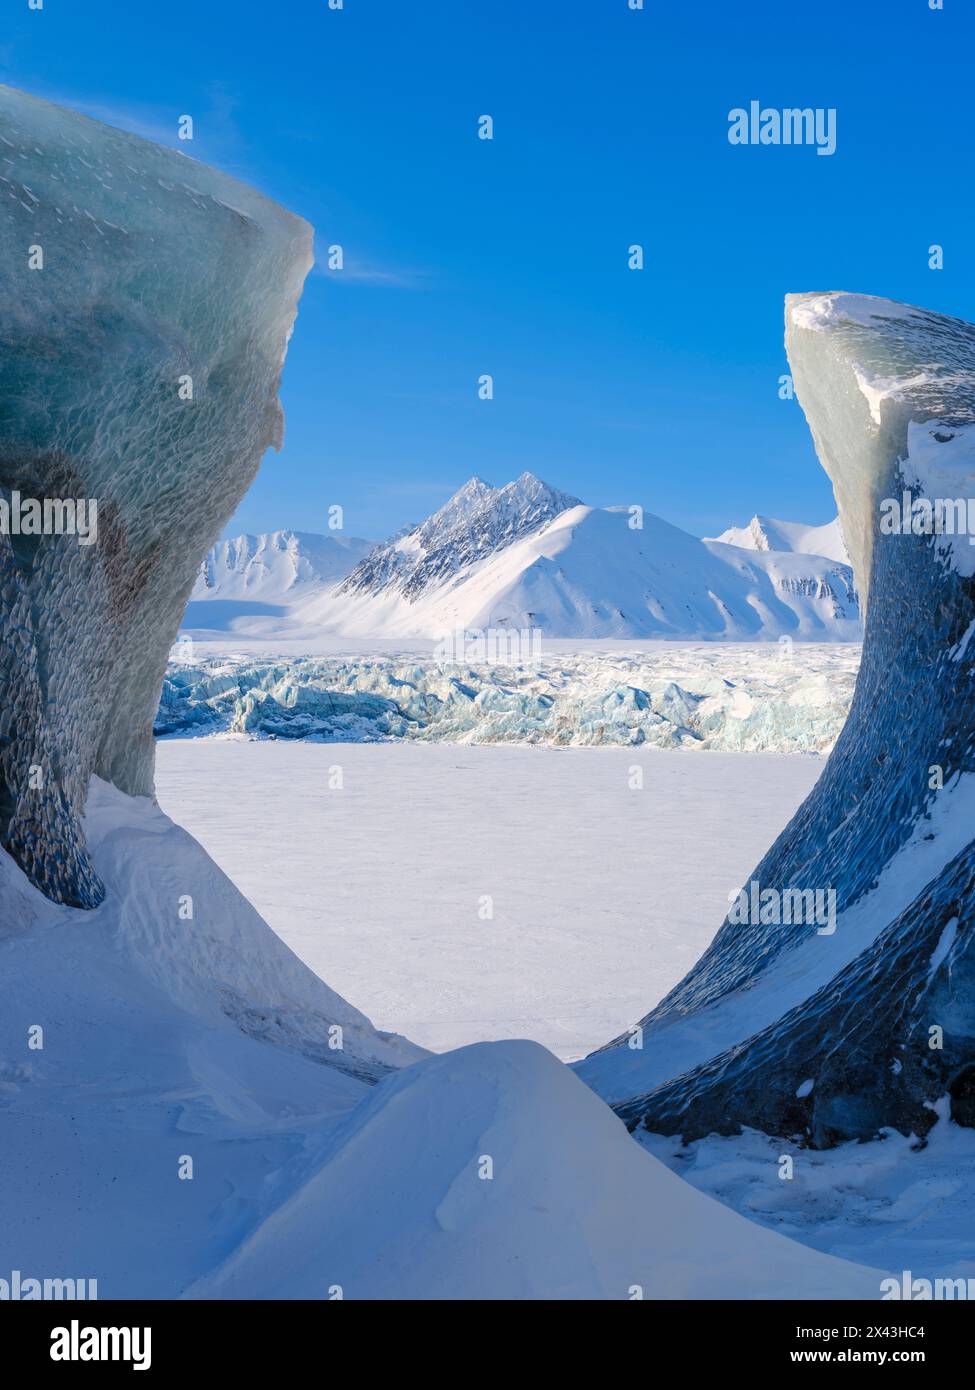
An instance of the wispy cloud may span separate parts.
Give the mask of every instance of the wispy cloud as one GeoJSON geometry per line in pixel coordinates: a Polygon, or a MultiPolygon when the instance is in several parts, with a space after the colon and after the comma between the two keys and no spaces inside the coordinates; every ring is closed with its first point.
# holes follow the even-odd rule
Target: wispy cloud
{"type": "Polygon", "coordinates": [[[431,278],[429,272],[419,270],[386,268],[356,261],[351,263],[346,262],[341,270],[329,269],[327,247],[316,247],[316,259],[313,274],[327,279],[339,285],[343,283],[386,288],[422,289],[427,287],[431,278]]]}

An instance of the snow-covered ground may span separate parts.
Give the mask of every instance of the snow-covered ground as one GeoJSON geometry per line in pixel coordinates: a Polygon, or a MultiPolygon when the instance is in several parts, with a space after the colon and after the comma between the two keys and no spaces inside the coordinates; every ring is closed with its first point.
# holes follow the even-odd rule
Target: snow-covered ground
{"type": "Polygon", "coordinates": [[[360,745],[200,739],[163,741],[158,747],[157,788],[162,808],[195,836],[290,947],[329,984],[377,1024],[436,1051],[486,1039],[529,1037],[566,1059],[578,1058],[630,1026],[694,964],[727,911],[727,894],[742,883],[813,784],[823,764],[819,757],[597,749],[360,745]],[[492,898],[493,919],[483,919],[483,897],[492,898]]]}
{"type": "Polygon", "coordinates": [[[485,1042],[429,1058],[401,1039],[385,1037],[294,958],[191,838],[146,798],[128,798],[96,778],[85,817],[88,843],[107,892],[103,905],[87,914],[46,900],[2,850],[0,968],[8,1005],[0,1014],[0,1272],[24,1280],[84,1279],[97,1297],[392,1298],[877,1298],[884,1271],[829,1257],[750,1222],[679,1180],[631,1139],[607,1106],[548,1051],[531,1041],[485,1042]],[[345,1051],[325,1042],[340,1022],[345,1051]]]}
{"type": "MultiPolygon", "coordinates": [[[[484,1116],[492,1142],[462,1134],[458,1149],[490,1153],[498,1135],[516,1133],[517,1192],[567,1190],[567,1209],[578,1174],[558,1183],[538,1117],[581,1102],[525,1043],[494,1057],[476,1044],[508,1038],[533,1039],[568,1061],[621,1033],[686,973],[723,919],[728,891],[743,881],[820,774],[820,757],[643,750],[367,745],[200,739],[164,741],[158,748],[158,791],[163,807],[193,833],[294,952],[378,1026],[446,1054],[438,1060],[469,1114],[492,1089],[499,1066],[532,1096],[516,1119],[484,1116]],[[479,900],[493,896],[493,920],[478,917],[479,900]],[[643,790],[630,788],[632,767],[644,769],[643,790]],[[329,769],[341,768],[343,788],[329,788],[329,769]]],[[[975,1135],[943,1120],[920,1149],[901,1136],[821,1153],[753,1134],[690,1145],[638,1131],[632,1140],[706,1195],[785,1237],[874,1270],[935,1278],[975,1276],[975,1206],[967,1177],[975,1160],[975,1135]],[[782,1156],[792,1158],[792,1177],[783,1178],[782,1156]]],[[[389,1085],[425,1106],[434,1075],[421,1069],[416,1082],[392,1081],[327,1150],[331,1189],[317,1175],[297,1190],[270,1235],[262,1231],[195,1294],[259,1296],[266,1280],[286,1294],[307,1288],[308,1270],[335,1246],[348,1270],[347,1197],[365,1122],[406,1152],[415,1141],[382,1110],[389,1085]]],[[[610,1267],[631,1263],[650,1281],[659,1258],[673,1280],[670,1225],[639,1234],[610,1267]]],[[[402,1290],[426,1260],[422,1202],[381,1281],[402,1290]]],[[[490,1215],[473,1193],[456,1190],[459,1215],[484,1242],[492,1229],[490,1215]]],[[[713,1288],[754,1290],[757,1277],[742,1244],[740,1262],[717,1274],[713,1288]]],[[[787,1272],[780,1296],[806,1296],[823,1272],[803,1267],[800,1283],[787,1272]]],[[[482,1288],[504,1288],[503,1245],[488,1260],[482,1288]]],[[[399,1230],[390,1214],[409,1203],[396,1189],[375,1219],[399,1230]]],[[[640,1183],[644,1177],[618,1150],[619,1184],[640,1183]]],[[[837,1268],[836,1297],[858,1276],[846,1264],[837,1268]]],[[[681,1208],[687,1189],[677,1186],[666,1195],[666,1210],[681,1208]]],[[[716,1220],[692,1205],[681,1221],[716,1220]]],[[[443,1126],[468,1123],[447,1104],[443,1126]]],[[[378,1272],[355,1269],[355,1277],[375,1281],[378,1272]]],[[[593,1106],[584,1125],[603,1123],[593,1106]]]]}
{"type": "Polygon", "coordinates": [[[637,1131],[638,1142],[693,1185],[755,1221],[824,1252],[870,1265],[930,1278],[975,1278],[975,1198],[970,1177],[975,1163],[975,1132],[948,1121],[946,1100],[939,1105],[940,1119],[923,1144],[892,1131],[885,1138],[866,1143],[849,1143],[830,1150],[803,1149],[752,1131],[735,1138],[708,1137],[684,1148],[679,1141],[637,1131]],[[786,1155],[792,1160],[791,1177],[780,1161],[786,1155]]]}

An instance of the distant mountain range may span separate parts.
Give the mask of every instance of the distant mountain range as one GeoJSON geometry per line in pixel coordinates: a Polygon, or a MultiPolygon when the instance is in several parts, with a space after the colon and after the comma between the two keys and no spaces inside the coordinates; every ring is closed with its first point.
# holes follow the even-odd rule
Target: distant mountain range
{"type": "Polygon", "coordinates": [[[816,555],[839,561],[850,567],[850,560],[841,531],[838,517],[826,525],[813,527],[800,523],[782,521],[757,515],[743,528],[731,527],[716,538],[705,538],[747,549],[782,551],[816,555]]]}
{"type": "Polygon", "coordinates": [[[288,531],[222,542],[205,557],[184,625],[191,630],[300,637],[326,633],[357,638],[439,638],[455,629],[536,628],[548,638],[669,638],[711,640],[773,640],[785,634],[800,640],[845,641],[861,637],[858,599],[837,520],[819,528],[757,516],[744,528],[731,528],[715,539],[700,540],[649,512],[628,507],[596,509],[524,472],[519,478],[497,489],[475,476],[424,522],[381,544],[288,531]]]}

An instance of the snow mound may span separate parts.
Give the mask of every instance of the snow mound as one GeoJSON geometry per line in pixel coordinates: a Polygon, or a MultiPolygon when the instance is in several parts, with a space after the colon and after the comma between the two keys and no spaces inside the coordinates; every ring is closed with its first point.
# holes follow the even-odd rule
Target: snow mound
{"type": "Polygon", "coordinates": [[[255,1298],[273,1288],[278,1296],[294,1298],[358,1298],[514,1299],[751,1298],[878,1298],[880,1273],[810,1251],[752,1224],[689,1187],[638,1147],[608,1109],[542,1046],[528,1041],[475,1044],[423,1062],[384,1081],[348,1118],[297,1189],[214,1273],[189,1290],[190,1297],[255,1298]]]}

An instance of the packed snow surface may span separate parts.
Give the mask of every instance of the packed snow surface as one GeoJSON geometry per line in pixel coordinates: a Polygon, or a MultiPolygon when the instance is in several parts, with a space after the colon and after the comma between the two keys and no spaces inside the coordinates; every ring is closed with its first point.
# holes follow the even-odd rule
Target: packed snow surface
{"type": "Polygon", "coordinates": [[[639,1142],[690,1183],[751,1219],[832,1255],[927,1278],[975,1279],[975,1205],[971,1177],[975,1161],[975,1133],[946,1119],[947,1106],[939,1104],[940,1115],[924,1146],[893,1131],[870,1143],[848,1143],[830,1151],[799,1150],[753,1131],[734,1138],[708,1137],[685,1147],[678,1141],[637,1131],[639,1142]],[[792,1177],[782,1178],[781,1159],[786,1152],[792,1158],[792,1177]]]}
{"type": "Polygon", "coordinates": [[[736,889],[815,782],[821,758],[715,753],[701,758],[655,750],[576,750],[398,745],[381,746],[170,740],[158,748],[158,791],[163,807],[192,832],[294,952],[378,1024],[436,1050],[484,1039],[533,1037],[566,1060],[580,1057],[638,1020],[649,996],[659,999],[700,956],[736,889]],[[484,894],[491,896],[490,919],[479,915],[484,894]]]}
{"type": "MultiPolygon", "coordinates": [[[[819,775],[819,758],[718,755],[701,759],[647,750],[643,791],[629,787],[631,756],[621,751],[349,747],[340,749],[278,743],[167,743],[158,749],[162,803],[206,837],[208,848],[296,952],[384,1025],[445,1053],[429,1074],[421,1068],[385,1083],[336,1139],[329,1129],[319,1141],[325,1167],[304,1161],[287,1206],[194,1292],[260,1295],[274,1280],[293,1293],[341,1281],[376,1277],[376,1289],[419,1288],[406,1266],[411,1242],[435,1289],[445,1288],[428,1243],[476,1238],[488,1264],[467,1273],[483,1289],[499,1263],[497,1190],[471,1170],[477,1157],[506,1155],[494,1171],[528,1195],[543,1181],[554,1201],[537,1200],[566,1225],[557,1248],[571,1252],[595,1209],[607,1238],[596,1241],[591,1288],[606,1288],[606,1243],[618,1248],[627,1271],[639,1256],[638,1285],[651,1277],[642,1251],[671,1249],[670,1203],[688,1235],[691,1286],[672,1272],[645,1290],[705,1289],[695,1252],[697,1214],[688,1212],[680,1189],[656,1190],[647,1212],[661,1236],[643,1230],[645,1196],[628,1208],[640,1237],[634,1248],[615,1222],[612,1187],[630,1194],[631,1169],[602,1152],[599,1182],[577,1173],[573,1154],[586,1153],[605,1127],[594,1111],[582,1112],[540,1055],[520,1043],[493,1053],[477,1042],[522,1035],[567,1058],[633,1022],[647,999],[660,998],[699,953],[727,905],[728,884],[739,884],[819,775]],[[359,1201],[389,1238],[391,1269],[375,1266],[371,1236],[348,1264],[342,1255],[359,1201]],[[355,1172],[376,1176],[361,1138],[366,1123],[407,1165],[385,1162],[366,1198],[355,1172]],[[543,1117],[579,1190],[572,1198],[536,1123],[543,1117]],[[430,1154],[450,1156],[451,1194],[430,1171],[430,1154]],[[620,858],[618,827],[623,824],[641,852],[620,858]],[[343,790],[325,790],[336,755],[345,773],[343,790]],[[494,921],[477,917],[477,899],[494,891],[494,921]],[[570,1135],[543,1095],[580,1121],[570,1135]],[[503,1116],[518,1125],[519,1145],[508,1145],[503,1116]],[[415,1109],[422,1106],[424,1141],[412,1132],[415,1109]]],[[[637,1140],[694,1186],[786,1237],[876,1270],[930,1277],[975,1274],[975,1211],[969,1198],[975,1136],[942,1118],[922,1150],[899,1136],[822,1153],[756,1134],[683,1146],[638,1131],[637,1140]],[[792,1157],[794,1176],[783,1180],[782,1155],[792,1157]]],[[[757,1287],[748,1228],[740,1232],[740,1283],[729,1268],[724,1296],[751,1296],[757,1287]]],[[[660,1036],[663,1072],[695,1042],[692,1028],[673,1041],[660,1036]]],[[[788,1273],[778,1295],[791,1298],[815,1285],[788,1273]]],[[[562,1290],[573,1288],[577,1265],[570,1252],[557,1279],[562,1290]]],[[[536,1241],[538,1215],[511,1204],[536,1241]]],[[[519,1243],[519,1263],[534,1271],[536,1257],[519,1243]]],[[[825,1296],[843,1297],[849,1270],[825,1296]]],[[[919,838],[916,854],[932,854],[933,843],[919,838]]],[[[715,1227],[719,1266],[724,1231],[715,1227]]]]}
{"type": "Polygon", "coordinates": [[[752,1224],[679,1180],[636,1145],[607,1107],[538,1043],[484,1043],[429,1059],[404,1040],[381,1034],[289,954],[192,839],[146,799],[130,799],[96,781],[85,826],[93,860],[109,891],[101,907],[86,913],[47,901],[0,850],[0,875],[5,913],[0,954],[6,1006],[0,1014],[0,1097],[5,1174],[0,1189],[0,1270],[30,1277],[96,1280],[98,1297],[513,1298],[842,1297],[876,1299],[883,1271],[833,1259],[752,1224]],[[342,1023],[352,1066],[327,1046],[326,1024],[342,1023]],[[389,1080],[373,1085],[358,1065],[369,1058],[389,1080]],[[194,899],[192,920],[177,910],[185,893],[194,899]],[[28,1046],[40,1026],[44,1047],[28,1046]]]}
{"type": "Polygon", "coordinates": [[[317,657],[280,657],[216,654],[197,661],[174,659],[167,672],[155,726],[157,735],[220,734],[335,741],[405,740],[427,742],[546,744],[556,746],[619,746],[775,752],[824,751],[835,741],[849,708],[859,659],[859,647],[784,643],[773,647],[656,645],[609,650],[543,651],[537,661],[510,666],[474,660],[461,665],[438,662],[427,652],[355,652],[317,657]]]}

